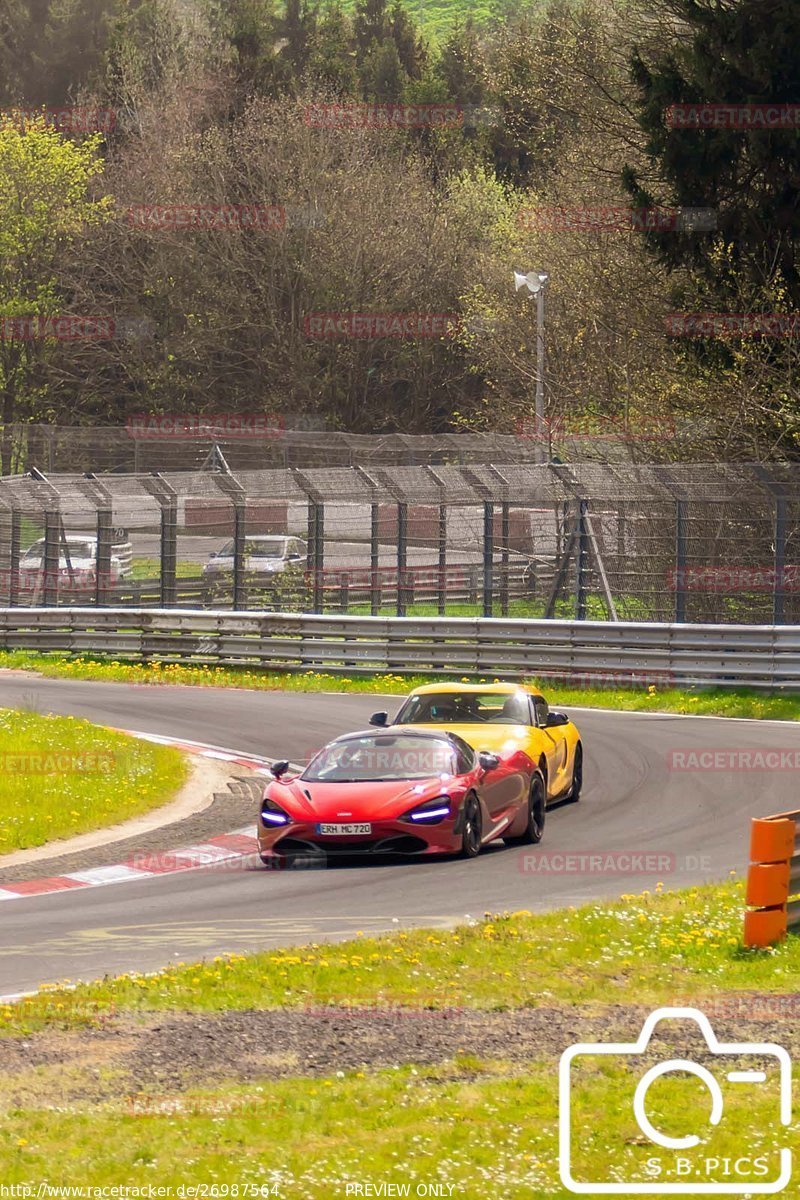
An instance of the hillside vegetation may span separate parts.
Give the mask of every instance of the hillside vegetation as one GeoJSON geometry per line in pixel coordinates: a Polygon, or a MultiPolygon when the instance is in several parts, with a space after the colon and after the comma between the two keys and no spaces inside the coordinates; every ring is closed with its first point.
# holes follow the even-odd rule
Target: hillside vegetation
{"type": "MultiPolygon", "coordinates": [[[[512,270],[546,270],[547,414],[554,427],[640,459],[793,457],[800,443],[795,313],[800,310],[800,194],[796,129],[688,127],[673,120],[676,103],[794,103],[800,51],[800,9],[793,0],[720,4],[710,0],[474,0],[474,9],[454,0],[352,0],[346,9],[329,0],[232,0],[63,3],[41,0],[36,12],[12,3],[0,57],[0,206],[0,317],[50,322],[60,314],[108,314],[116,323],[113,334],[4,338],[0,344],[3,421],[122,422],[140,412],[273,412],[292,422],[361,432],[483,429],[528,435],[536,359],[535,305],[513,286],[512,270]],[[27,111],[41,105],[93,113],[100,132],[36,122],[27,111]],[[414,318],[399,336],[355,321],[384,314],[414,318]],[[697,327],[685,314],[721,314],[729,324],[697,327]]],[[[2,443],[2,470],[11,469],[11,446],[2,443]]]]}

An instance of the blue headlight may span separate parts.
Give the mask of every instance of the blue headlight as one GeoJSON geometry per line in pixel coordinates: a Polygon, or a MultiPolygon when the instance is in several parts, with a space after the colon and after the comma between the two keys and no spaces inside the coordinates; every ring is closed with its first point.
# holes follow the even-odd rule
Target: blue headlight
{"type": "Polygon", "coordinates": [[[438,824],[450,815],[451,811],[450,796],[439,796],[411,810],[403,816],[402,820],[412,822],[416,824],[438,824]]]}
{"type": "Polygon", "coordinates": [[[261,818],[266,825],[281,826],[291,823],[291,817],[273,801],[269,797],[265,795],[262,801],[261,818]]]}

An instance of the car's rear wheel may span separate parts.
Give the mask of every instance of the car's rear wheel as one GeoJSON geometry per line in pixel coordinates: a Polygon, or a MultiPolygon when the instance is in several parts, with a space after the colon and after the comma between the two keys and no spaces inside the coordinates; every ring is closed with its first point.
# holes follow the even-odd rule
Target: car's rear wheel
{"type": "Polygon", "coordinates": [[[526,828],[521,836],[512,840],[516,842],[526,844],[536,844],[541,841],[544,833],[546,806],[546,792],[544,780],[541,774],[537,772],[532,779],[528,802],[528,818],[526,828]]]}
{"type": "Polygon", "coordinates": [[[463,813],[461,856],[465,858],[474,858],[480,853],[482,838],[482,818],[480,804],[476,796],[472,794],[466,798],[463,813]]]}
{"type": "Polygon", "coordinates": [[[572,782],[569,794],[569,799],[576,802],[579,800],[583,783],[583,761],[582,748],[579,743],[576,748],[573,767],[572,782]]]}

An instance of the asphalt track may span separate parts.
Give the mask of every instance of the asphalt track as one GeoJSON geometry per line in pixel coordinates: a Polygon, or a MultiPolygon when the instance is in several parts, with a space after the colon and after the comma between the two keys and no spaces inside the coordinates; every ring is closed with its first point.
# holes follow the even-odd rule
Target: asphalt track
{"type": "MultiPolygon", "coordinates": [[[[178,960],[347,936],[411,924],[447,925],[491,911],[552,908],[654,887],[660,879],[667,888],[723,878],[746,863],[749,817],[797,808],[797,771],[671,770],[671,751],[800,749],[800,727],[778,723],[613,713],[575,710],[586,752],[585,788],[581,802],[551,809],[540,851],[550,858],[551,872],[530,869],[530,852],[498,843],[471,862],[338,863],[326,869],[270,872],[254,866],[232,870],[199,870],[0,904],[0,995],[29,991],[48,981],[91,978],[130,970],[149,971],[178,960]],[[663,865],[654,872],[630,876],[558,862],[556,856],[633,852],[661,855],[663,865]]],[[[301,761],[333,735],[362,725],[382,701],[371,696],[290,694],[86,683],[7,675],[0,678],[0,705],[79,716],[109,725],[207,742],[241,751],[301,761]]],[[[58,787],[43,781],[42,804],[58,811],[58,787]]]]}

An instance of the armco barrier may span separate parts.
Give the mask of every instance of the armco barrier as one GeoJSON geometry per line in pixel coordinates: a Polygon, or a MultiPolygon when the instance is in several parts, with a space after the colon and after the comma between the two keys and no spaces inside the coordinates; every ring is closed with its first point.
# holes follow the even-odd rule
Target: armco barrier
{"type": "Polygon", "coordinates": [[[660,691],[671,685],[800,689],[800,626],[745,626],[470,618],[390,618],[187,609],[83,608],[0,608],[0,648],[104,655],[130,662],[162,661],[269,667],[288,671],[321,670],[347,673],[429,673],[435,675],[532,676],[599,685],[654,684],[660,691]]]}
{"type": "Polygon", "coordinates": [[[749,947],[765,947],[780,941],[789,930],[800,926],[800,899],[790,899],[800,888],[800,810],[752,821],[750,857],[745,897],[748,908],[745,914],[744,944],[749,947]]]}

